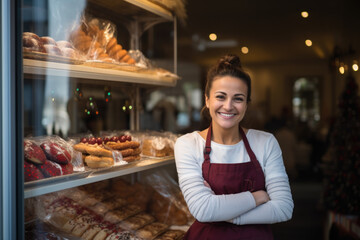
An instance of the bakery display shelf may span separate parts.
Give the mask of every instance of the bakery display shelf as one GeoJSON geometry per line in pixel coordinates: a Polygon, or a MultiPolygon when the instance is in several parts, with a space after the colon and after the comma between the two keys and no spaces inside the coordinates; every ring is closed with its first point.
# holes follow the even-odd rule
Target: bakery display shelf
{"type": "Polygon", "coordinates": [[[79,186],[100,181],[130,174],[162,166],[174,163],[174,159],[173,155],[168,157],[160,158],[156,159],[150,158],[143,158],[142,160],[130,163],[125,165],[115,166],[110,168],[95,170],[84,175],[84,177],[79,177],[75,179],[68,178],[64,178],[63,181],[53,181],[50,177],[47,182],[46,179],[42,180],[40,184],[36,184],[36,182],[30,185],[25,184],[24,189],[24,195],[25,199],[38,196],[45,194],[79,186]]]}
{"type": "Polygon", "coordinates": [[[134,17],[134,16],[146,18],[160,17],[161,18],[169,21],[173,21],[173,13],[159,5],[154,3],[147,0],[88,0],[88,3],[107,9],[114,12],[118,15],[129,17],[134,17]]]}
{"type": "Polygon", "coordinates": [[[91,65],[85,65],[83,64],[79,65],[37,60],[29,59],[23,59],[23,69],[25,74],[34,74],[48,76],[48,75],[72,78],[76,78],[89,79],[128,83],[141,84],[145,85],[162,86],[172,87],[176,85],[177,78],[165,76],[161,76],[156,74],[152,74],[140,72],[122,71],[124,70],[101,68],[95,67],[91,65]]]}

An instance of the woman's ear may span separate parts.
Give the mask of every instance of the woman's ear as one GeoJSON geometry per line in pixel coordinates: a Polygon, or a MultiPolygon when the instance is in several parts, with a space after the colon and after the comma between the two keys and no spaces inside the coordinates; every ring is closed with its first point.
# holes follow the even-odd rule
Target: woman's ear
{"type": "Polygon", "coordinates": [[[209,102],[208,104],[209,100],[208,98],[205,94],[205,99],[206,107],[209,108],[209,102]]]}

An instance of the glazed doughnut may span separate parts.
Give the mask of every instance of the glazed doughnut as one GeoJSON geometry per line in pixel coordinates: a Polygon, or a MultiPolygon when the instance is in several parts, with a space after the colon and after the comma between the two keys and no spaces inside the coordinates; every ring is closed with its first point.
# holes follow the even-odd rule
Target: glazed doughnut
{"type": "Polygon", "coordinates": [[[62,52],[57,46],[49,44],[44,44],[44,46],[46,53],[54,55],[61,56],[63,55],[62,52]]]}
{"type": "Polygon", "coordinates": [[[125,142],[107,142],[106,145],[112,149],[117,150],[123,150],[129,148],[138,148],[140,145],[140,143],[135,141],[127,141],[125,142]]]}
{"type": "Polygon", "coordinates": [[[85,158],[85,163],[91,168],[112,167],[111,166],[115,165],[114,164],[114,162],[113,158],[107,157],[99,157],[90,155],[86,157],[85,158]]]}
{"type": "Polygon", "coordinates": [[[44,45],[46,44],[50,45],[54,45],[57,46],[57,45],[56,41],[52,38],[48,36],[42,36],[44,37],[40,37],[41,41],[44,45]]]}
{"type": "Polygon", "coordinates": [[[98,56],[104,53],[104,50],[101,48],[92,48],[89,50],[89,54],[90,58],[97,59],[98,59],[98,56]]]}
{"type": "Polygon", "coordinates": [[[136,156],[132,156],[124,157],[123,160],[127,162],[131,162],[135,161],[140,160],[141,157],[138,155],[136,156]]]}

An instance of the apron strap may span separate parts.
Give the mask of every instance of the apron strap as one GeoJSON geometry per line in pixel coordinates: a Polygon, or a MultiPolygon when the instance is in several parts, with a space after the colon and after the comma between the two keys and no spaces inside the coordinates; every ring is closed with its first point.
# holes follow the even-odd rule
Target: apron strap
{"type": "Polygon", "coordinates": [[[211,144],[212,127],[212,124],[210,124],[207,135],[206,140],[206,142],[204,150],[204,161],[210,161],[211,144]]]}
{"type": "Polygon", "coordinates": [[[248,154],[249,154],[251,161],[256,167],[256,168],[261,169],[260,163],[257,160],[255,155],[250,146],[247,138],[246,135],[243,130],[241,126],[239,126],[239,131],[242,137],[242,139],[244,142],[244,144],[248,154]]]}

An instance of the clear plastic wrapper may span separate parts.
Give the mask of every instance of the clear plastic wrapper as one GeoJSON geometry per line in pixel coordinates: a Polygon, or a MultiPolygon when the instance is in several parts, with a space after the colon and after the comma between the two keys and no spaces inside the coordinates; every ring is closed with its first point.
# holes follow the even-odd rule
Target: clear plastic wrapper
{"type": "Polygon", "coordinates": [[[117,149],[112,149],[107,146],[107,139],[99,137],[96,138],[92,136],[86,136],[80,138],[80,142],[73,145],[73,149],[77,152],[81,154],[81,158],[86,166],[92,169],[106,168],[114,166],[118,166],[122,165],[127,164],[121,152],[116,150],[117,149]]]}
{"type": "Polygon", "coordinates": [[[160,170],[155,173],[142,178],[141,182],[148,184],[154,189],[154,193],[149,204],[149,212],[155,216],[157,220],[163,223],[170,225],[177,225],[179,226],[186,225],[194,220],[188,209],[185,201],[183,197],[180,189],[176,181],[164,170],[160,170]]]}
{"type": "MultiPolygon", "coordinates": [[[[98,62],[99,63],[121,63],[131,65],[135,64],[135,60],[134,60],[117,40],[116,33],[116,26],[111,22],[107,20],[97,18],[90,16],[83,15],[79,23],[70,34],[70,40],[77,50],[79,50],[85,57],[88,63],[95,63],[92,65],[96,66],[98,62]]],[[[98,67],[103,67],[107,68],[111,66],[107,65],[98,64],[98,67]]]]}
{"type": "Polygon", "coordinates": [[[84,171],[84,167],[81,160],[73,150],[71,141],[66,141],[58,136],[45,136],[43,137],[30,137],[24,139],[24,174],[25,182],[29,182],[46,178],[55,177],[72,174],[76,172],[84,171]]]}

